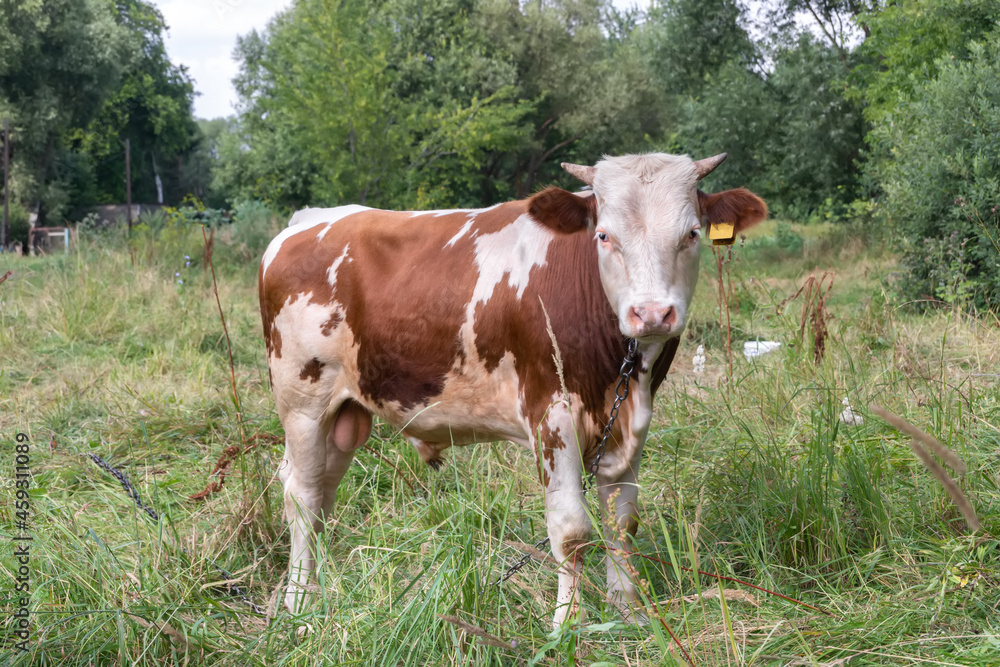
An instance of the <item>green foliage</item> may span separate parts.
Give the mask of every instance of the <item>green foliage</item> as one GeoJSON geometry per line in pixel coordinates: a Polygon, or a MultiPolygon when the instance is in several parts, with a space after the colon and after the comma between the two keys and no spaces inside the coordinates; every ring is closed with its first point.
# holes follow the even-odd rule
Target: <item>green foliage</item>
{"type": "Polygon", "coordinates": [[[73,165],[60,160],[67,153],[63,137],[73,129],[87,125],[99,111],[104,101],[114,88],[129,57],[127,32],[116,22],[112,5],[104,0],[40,0],[33,2],[0,2],[0,117],[9,115],[15,144],[12,186],[14,197],[23,202],[40,202],[42,217],[48,212],[58,216],[66,207],[73,165]]]}
{"type": "Polygon", "coordinates": [[[234,207],[231,224],[224,231],[228,236],[222,248],[223,256],[230,257],[234,262],[244,265],[253,265],[259,262],[268,244],[280,230],[286,219],[274,209],[261,201],[246,201],[237,203],[234,207]]]}
{"type": "Polygon", "coordinates": [[[189,195],[176,207],[167,207],[163,209],[167,226],[191,226],[204,225],[208,227],[216,227],[226,222],[226,211],[207,207],[197,198],[189,195]]]}
{"type": "Polygon", "coordinates": [[[192,116],[193,84],[183,68],[172,63],[167,56],[163,41],[166,26],[162,16],[155,6],[144,0],[121,0],[116,3],[118,23],[128,31],[129,55],[120,85],[104,102],[102,109],[88,125],[73,132],[69,138],[73,148],[93,165],[85,177],[92,179],[96,193],[92,201],[77,198],[76,206],[125,201],[125,169],[123,144],[125,137],[131,140],[132,182],[133,201],[158,203],[157,176],[160,180],[165,202],[178,202],[185,194],[182,171],[177,166],[194,146],[199,131],[192,116]]]}
{"type": "Polygon", "coordinates": [[[219,184],[234,199],[262,198],[281,205],[354,202],[404,205],[408,201],[456,203],[462,189],[461,175],[439,178],[443,183],[425,183],[428,172],[473,172],[484,150],[504,146],[516,133],[524,107],[512,101],[504,68],[463,48],[462,32],[472,31],[467,17],[454,2],[427,7],[405,2],[376,5],[309,0],[276,17],[265,35],[252,34],[241,40],[239,50],[243,63],[237,86],[247,106],[238,129],[220,143],[220,151],[237,167],[220,175],[219,184]]]}
{"type": "Polygon", "coordinates": [[[160,173],[168,201],[182,198],[176,171],[177,157],[190,149],[196,129],[191,116],[192,83],[183,70],[169,62],[162,43],[163,19],[156,7],[144,0],[39,0],[0,3],[0,116],[11,115],[14,146],[13,197],[39,207],[40,223],[58,224],[63,216],[94,203],[115,203],[125,200],[123,142],[127,136],[132,142],[134,200],[156,202],[155,174],[160,173]]]}
{"type": "Polygon", "coordinates": [[[240,41],[241,73],[236,82],[244,107],[238,125],[220,138],[221,167],[215,185],[232,201],[260,198],[285,207],[356,202],[399,208],[483,205],[532,192],[540,182],[571,180],[557,166],[560,158],[594,161],[602,152],[649,145],[646,137],[659,123],[655,91],[635,49],[605,36],[605,22],[621,19],[605,13],[604,3],[591,0],[517,4],[493,0],[437,0],[431,3],[397,0],[377,4],[307,0],[277,16],[264,34],[253,33],[240,41]]]}
{"type": "Polygon", "coordinates": [[[1000,233],[997,210],[1000,200],[1000,148],[995,137],[1000,136],[1000,31],[995,31],[983,42],[969,43],[967,61],[947,56],[935,62],[936,77],[917,86],[873,130],[874,143],[885,148],[890,158],[874,162],[870,168],[884,191],[883,215],[897,234],[906,272],[904,289],[911,297],[938,296],[967,305],[996,307],[1000,302],[1000,233]]]}
{"type": "MultiPolygon", "coordinates": [[[[10,203],[8,211],[9,215],[9,224],[8,235],[6,240],[7,244],[20,243],[22,249],[28,249],[29,229],[29,212],[15,200],[10,203]]],[[[0,215],[2,215],[2,209],[0,209],[0,215]]],[[[2,224],[2,218],[0,218],[0,224],[2,224]]]]}
{"type": "Polygon", "coordinates": [[[680,98],[673,149],[701,157],[727,151],[730,157],[725,166],[711,177],[715,188],[748,186],[766,198],[777,215],[809,219],[823,209],[843,209],[856,195],[855,163],[863,144],[864,129],[859,105],[847,99],[845,80],[851,64],[841,59],[838,51],[803,33],[796,41],[773,52],[772,72],[762,73],[749,65],[752,56],[730,61],[706,75],[695,96],[680,98]]]}
{"type": "Polygon", "coordinates": [[[732,62],[740,69],[752,69],[759,59],[759,49],[746,30],[746,11],[742,3],[735,0],[660,0],[654,4],[648,17],[648,24],[641,38],[645,43],[644,50],[658,83],[668,95],[699,95],[712,84],[707,80],[732,62]]]}
{"type": "Polygon", "coordinates": [[[794,231],[788,223],[783,221],[779,221],[776,228],[775,240],[775,244],[780,248],[794,254],[801,253],[804,245],[804,241],[801,235],[794,231]]]}
{"type": "Polygon", "coordinates": [[[801,35],[794,45],[779,52],[769,82],[776,94],[778,114],[773,139],[767,146],[768,180],[773,189],[775,202],[787,214],[803,217],[820,210],[845,206],[856,198],[856,163],[862,150],[865,128],[863,124],[861,105],[848,99],[846,80],[857,57],[842,58],[837,49],[827,46],[808,35],[801,35]]]}
{"type": "Polygon", "coordinates": [[[861,18],[870,34],[857,50],[862,60],[852,74],[866,102],[865,116],[874,124],[888,122],[887,116],[896,113],[898,104],[906,99],[914,89],[936,76],[943,59],[964,59],[968,58],[970,41],[980,39],[992,30],[1000,16],[1000,4],[995,0],[911,0],[874,8],[861,18]]]}
{"type": "Polygon", "coordinates": [[[221,156],[221,145],[225,137],[235,131],[236,117],[197,120],[198,128],[195,146],[183,162],[183,166],[181,174],[180,191],[190,194],[214,208],[222,208],[227,204],[225,194],[219,190],[216,180],[225,168],[221,156]]]}
{"type": "Polygon", "coordinates": [[[163,228],[171,222],[169,217],[170,209],[159,209],[150,211],[144,210],[142,211],[135,222],[136,225],[148,227],[153,230],[158,230],[163,228]]]}

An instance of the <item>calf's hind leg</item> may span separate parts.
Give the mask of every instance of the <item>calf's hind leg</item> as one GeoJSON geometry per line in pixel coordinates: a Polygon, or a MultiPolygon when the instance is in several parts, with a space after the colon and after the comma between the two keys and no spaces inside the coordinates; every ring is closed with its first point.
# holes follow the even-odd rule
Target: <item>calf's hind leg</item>
{"type": "Polygon", "coordinates": [[[361,447],[369,437],[371,429],[371,415],[355,401],[347,400],[337,410],[333,418],[328,420],[311,419],[299,414],[288,414],[284,421],[286,433],[286,463],[282,470],[281,478],[285,492],[285,515],[291,527],[291,549],[289,571],[289,582],[285,598],[285,607],[294,614],[300,612],[305,602],[309,579],[315,569],[316,535],[325,527],[325,520],[335,502],[337,487],[350,466],[357,448],[361,447]]]}
{"type": "Polygon", "coordinates": [[[329,424],[320,418],[314,418],[302,413],[293,412],[283,416],[282,422],[285,430],[286,448],[280,476],[284,489],[284,515],[290,526],[291,542],[289,569],[289,581],[285,597],[285,606],[292,613],[299,613],[304,605],[308,581],[315,567],[316,533],[322,528],[322,512],[325,494],[326,446],[329,424]]]}

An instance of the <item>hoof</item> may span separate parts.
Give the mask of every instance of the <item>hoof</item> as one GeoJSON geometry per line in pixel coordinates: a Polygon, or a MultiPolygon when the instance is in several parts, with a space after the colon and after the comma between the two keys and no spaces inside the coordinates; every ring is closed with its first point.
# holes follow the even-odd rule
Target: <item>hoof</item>
{"type": "Polygon", "coordinates": [[[311,624],[307,623],[307,624],[300,626],[296,628],[296,636],[299,641],[301,641],[309,635],[313,633],[313,628],[311,624]]]}
{"type": "Polygon", "coordinates": [[[435,458],[437,459],[432,459],[427,461],[427,465],[431,467],[435,471],[440,471],[444,464],[443,460],[439,458],[435,458]]]}
{"type": "Polygon", "coordinates": [[[559,630],[567,621],[571,624],[584,622],[586,618],[586,610],[577,604],[573,604],[568,610],[564,605],[556,610],[553,620],[553,630],[559,630]]]}
{"type": "Polygon", "coordinates": [[[627,625],[633,625],[641,627],[645,627],[649,625],[650,621],[647,615],[637,609],[629,609],[625,610],[620,610],[621,612],[623,622],[627,625]]]}
{"type": "Polygon", "coordinates": [[[639,601],[635,599],[631,599],[620,591],[610,594],[609,599],[613,607],[618,611],[622,618],[623,624],[630,625],[645,626],[649,625],[649,619],[643,611],[639,601]]]}

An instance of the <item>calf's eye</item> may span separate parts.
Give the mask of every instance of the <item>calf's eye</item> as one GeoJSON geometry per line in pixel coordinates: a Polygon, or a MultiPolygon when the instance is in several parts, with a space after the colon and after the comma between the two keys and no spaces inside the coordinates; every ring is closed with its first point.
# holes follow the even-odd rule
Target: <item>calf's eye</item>
{"type": "Polygon", "coordinates": [[[598,239],[602,242],[606,242],[608,241],[608,237],[606,233],[602,231],[597,233],[597,235],[598,239]]]}
{"type": "Polygon", "coordinates": [[[700,236],[700,229],[696,228],[691,230],[689,234],[689,238],[692,240],[698,239],[700,236]]]}

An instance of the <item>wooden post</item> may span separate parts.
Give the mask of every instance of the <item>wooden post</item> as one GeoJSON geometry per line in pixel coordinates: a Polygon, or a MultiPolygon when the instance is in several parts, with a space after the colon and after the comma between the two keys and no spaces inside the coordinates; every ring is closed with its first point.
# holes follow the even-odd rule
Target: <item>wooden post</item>
{"type": "Polygon", "coordinates": [[[9,146],[10,140],[9,117],[5,117],[4,122],[3,170],[4,178],[4,211],[2,225],[0,228],[0,253],[6,248],[9,229],[9,146]]]}
{"type": "Polygon", "coordinates": [[[132,207],[131,184],[131,170],[130,147],[130,139],[126,137],[125,144],[126,170],[126,186],[127,220],[127,226],[129,235],[130,235],[132,226],[132,207]]]}

